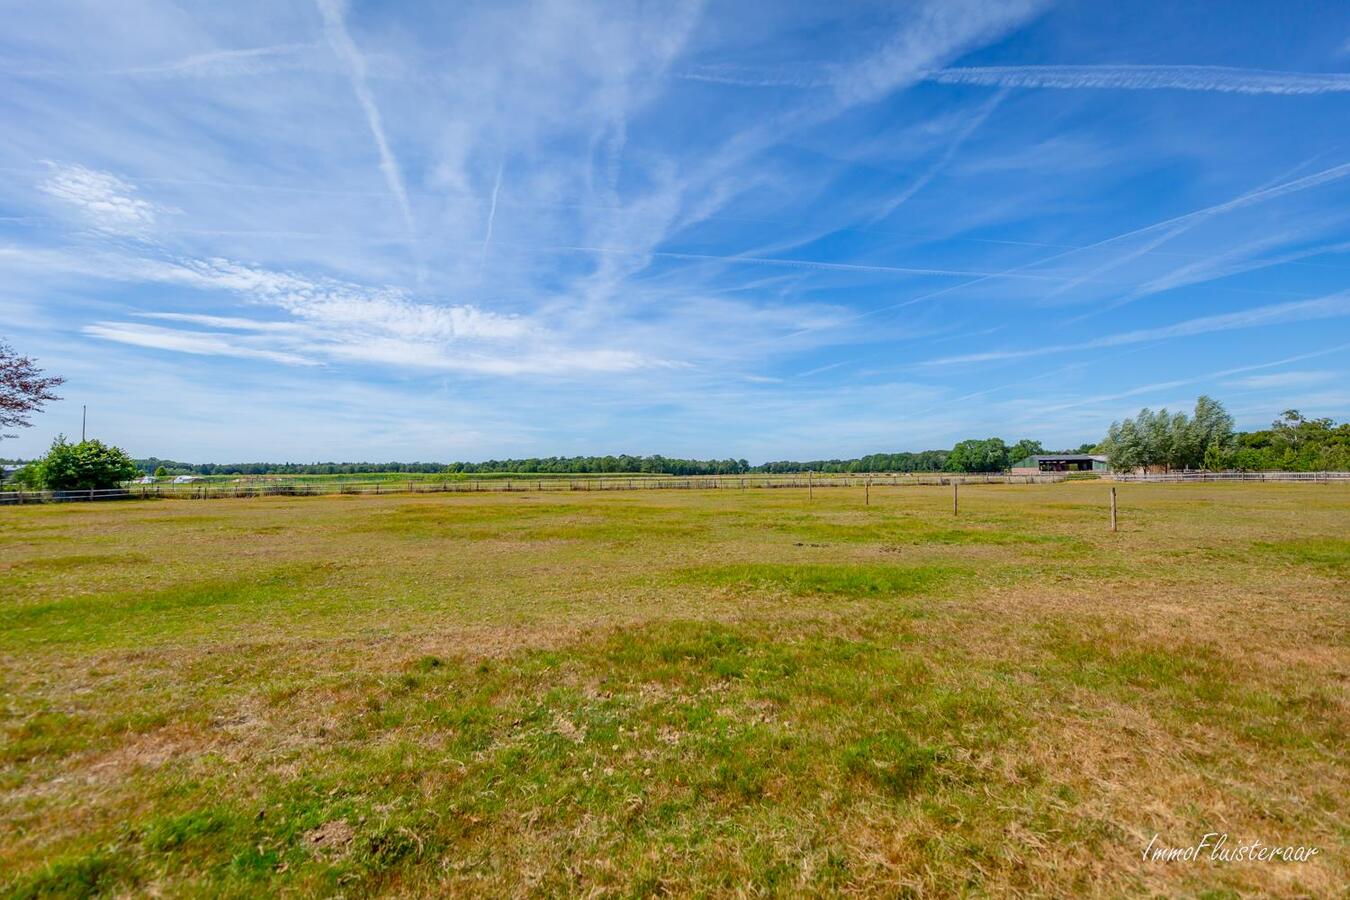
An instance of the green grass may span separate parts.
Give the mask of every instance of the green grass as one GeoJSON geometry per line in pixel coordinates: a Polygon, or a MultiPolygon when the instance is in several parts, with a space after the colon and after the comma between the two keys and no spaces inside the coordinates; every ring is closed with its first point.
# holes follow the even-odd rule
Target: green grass
{"type": "Polygon", "coordinates": [[[743,592],[779,592],[798,597],[902,597],[930,590],[957,573],[954,568],[934,566],[910,567],[882,564],[857,563],[850,565],[826,564],[789,565],[779,564],[748,564],[692,571],[682,574],[681,580],[695,584],[724,587],[743,592]]]}
{"type": "Polygon", "coordinates": [[[705,894],[1024,895],[1334,895],[1346,882],[1345,662],[1345,555],[1350,493],[1335,485],[1120,485],[1122,531],[1106,530],[1104,487],[1088,482],[1047,486],[968,486],[957,519],[942,488],[875,489],[866,508],[859,490],[725,491],[592,495],[444,495],[26,507],[0,513],[0,895],[23,897],[155,894],[205,896],[705,894]],[[1138,854],[1154,832],[1176,845],[1217,829],[1242,839],[1321,846],[1313,862],[1294,865],[1150,866],[1138,854]]]}

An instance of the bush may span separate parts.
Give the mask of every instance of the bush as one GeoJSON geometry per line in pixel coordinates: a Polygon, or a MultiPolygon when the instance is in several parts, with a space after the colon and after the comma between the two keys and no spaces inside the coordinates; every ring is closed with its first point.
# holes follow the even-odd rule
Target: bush
{"type": "Polygon", "coordinates": [[[72,444],[62,435],[58,437],[45,457],[25,468],[21,474],[24,481],[31,486],[54,490],[92,490],[114,488],[136,476],[138,471],[132,459],[120,448],[108,446],[97,440],[88,440],[72,444]]]}

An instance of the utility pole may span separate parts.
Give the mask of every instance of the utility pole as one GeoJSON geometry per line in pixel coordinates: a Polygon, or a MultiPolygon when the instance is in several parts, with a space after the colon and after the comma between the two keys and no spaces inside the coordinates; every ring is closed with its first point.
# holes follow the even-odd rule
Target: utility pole
{"type": "Polygon", "coordinates": [[[87,414],[87,405],[82,405],[82,419],[81,442],[85,442],[86,438],[87,414]]]}

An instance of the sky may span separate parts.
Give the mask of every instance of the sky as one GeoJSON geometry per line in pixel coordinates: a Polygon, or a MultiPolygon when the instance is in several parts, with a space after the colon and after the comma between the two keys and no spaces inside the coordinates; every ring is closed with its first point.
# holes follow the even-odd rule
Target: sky
{"type": "Polygon", "coordinates": [[[946,447],[965,437],[1032,438],[1061,449],[1101,438],[1110,422],[1147,407],[1188,408],[1201,392],[1220,398],[1244,428],[1264,427],[1286,407],[1343,420],[1350,417],[1350,11],[1346,3],[1062,2],[971,0],[916,2],[456,2],[0,0],[0,337],[69,381],[35,426],[0,444],[0,457],[37,456],[59,432],[78,436],[85,405],[91,434],[141,456],[193,461],[449,460],[623,452],[707,458],[810,459],[946,447]]]}

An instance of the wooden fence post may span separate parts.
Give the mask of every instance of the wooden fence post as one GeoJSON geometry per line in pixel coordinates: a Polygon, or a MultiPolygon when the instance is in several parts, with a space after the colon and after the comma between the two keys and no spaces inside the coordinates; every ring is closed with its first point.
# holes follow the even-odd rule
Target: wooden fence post
{"type": "Polygon", "coordinates": [[[812,474],[811,470],[808,470],[808,499],[809,501],[813,499],[813,485],[812,474]]]}
{"type": "Polygon", "coordinates": [[[865,506],[870,505],[870,477],[865,480],[865,506]]]}
{"type": "Polygon", "coordinates": [[[953,511],[954,516],[959,515],[959,501],[958,496],[959,482],[953,477],[952,483],[953,491],[952,495],[953,511]]]}
{"type": "Polygon", "coordinates": [[[1110,528],[1112,532],[1117,532],[1117,494],[1115,486],[1110,487],[1110,528]]]}

